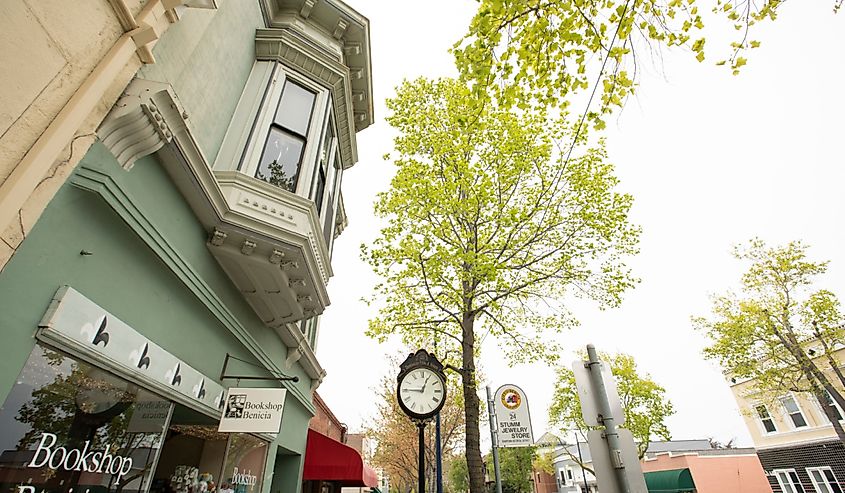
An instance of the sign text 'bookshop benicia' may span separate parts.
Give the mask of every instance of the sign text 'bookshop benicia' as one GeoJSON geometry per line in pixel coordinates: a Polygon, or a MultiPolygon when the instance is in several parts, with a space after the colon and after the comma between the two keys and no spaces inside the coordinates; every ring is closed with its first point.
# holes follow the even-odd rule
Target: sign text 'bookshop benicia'
{"type": "Polygon", "coordinates": [[[498,387],[494,397],[494,406],[497,422],[498,447],[521,447],[533,445],[533,436],[527,399],[521,388],[511,384],[498,387]]]}
{"type": "Polygon", "coordinates": [[[223,412],[218,430],[224,432],[279,433],[286,394],[286,389],[258,388],[229,388],[224,403],[223,412]]]}

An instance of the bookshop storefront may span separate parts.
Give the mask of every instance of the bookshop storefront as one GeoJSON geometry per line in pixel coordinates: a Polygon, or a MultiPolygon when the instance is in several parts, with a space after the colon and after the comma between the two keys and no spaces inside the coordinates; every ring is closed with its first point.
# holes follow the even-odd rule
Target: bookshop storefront
{"type": "Polygon", "coordinates": [[[59,289],[36,334],[36,342],[0,410],[0,490],[4,493],[136,493],[261,493],[271,437],[244,433],[218,433],[219,418],[224,406],[224,388],[152,342],[72,288],[59,289]]]}

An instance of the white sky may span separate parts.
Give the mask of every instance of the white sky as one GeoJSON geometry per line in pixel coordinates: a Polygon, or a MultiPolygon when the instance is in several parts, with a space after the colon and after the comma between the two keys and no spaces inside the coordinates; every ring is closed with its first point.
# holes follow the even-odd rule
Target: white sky
{"type": "MultiPolygon", "coordinates": [[[[716,365],[701,358],[705,339],[691,328],[690,316],[709,314],[709,296],[735,286],[744,267],[730,256],[731,246],[757,235],[773,245],[800,238],[810,244],[813,258],[832,260],[830,271],[819,283],[845,297],[845,238],[841,229],[845,210],[843,140],[845,53],[845,13],[831,14],[833,0],[812,2],[786,2],[777,21],[755,33],[763,46],[749,54],[749,64],[738,78],[709,61],[699,65],[688,52],[663,52],[663,67],[644,66],[637,95],[610,123],[606,133],[609,152],[621,181],[620,188],[636,198],[630,219],[642,226],[641,254],[629,262],[643,282],[626,296],[622,308],[604,311],[582,303],[573,306],[583,326],[560,336],[561,343],[573,351],[592,341],[600,350],[628,352],[666,390],[677,411],[668,423],[674,439],[737,437],[740,445],[752,445],[729,389],[716,365]]],[[[344,198],[350,224],[334,245],[334,276],[328,287],[332,303],[323,316],[317,354],[328,375],[318,391],[341,421],[357,431],[375,411],[375,389],[382,376],[399,372],[385,360],[399,351],[399,343],[380,345],[363,335],[372,314],[359,299],[370,294],[376,278],[358,256],[360,243],[370,243],[379,232],[371,210],[376,193],[388,187],[393,168],[380,157],[392,149],[392,130],[385,122],[384,101],[403,78],[447,76],[455,73],[448,49],[463,33],[478,3],[467,0],[395,1],[345,0],[370,20],[376,123],[358,135],[359,163],[344,176],[344,198]]],[[[547,410],[554,384],[554,371],[542,364],[508,367],[493,345],[485,345],[480,361],[493,389],[507,382],[522,386],[530,401],[535,439],[547,429],[547,410]]],[[[709,39],[708,54],[714,61],[719,40],[709,39]]]]}

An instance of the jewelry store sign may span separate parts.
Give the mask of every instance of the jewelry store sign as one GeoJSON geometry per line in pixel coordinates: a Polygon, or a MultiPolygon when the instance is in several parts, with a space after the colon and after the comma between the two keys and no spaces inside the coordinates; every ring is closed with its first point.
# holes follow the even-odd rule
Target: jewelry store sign
{"type": "Polygon", "coordinates": [[[494,401],[494,407],[497,424],[498,447],[523,447],[533,445],[533,436],[527,399],[522,389],[514,385],[503,385],[495,392],[494,401]]]}
{"type": "Polygon", "coordinates": [[[244,432],[253,433],[279,433],[286,394],[286,389],[258,388],[229,388],[224,401],[223,412],[218,431],[238,433],[244,432]]]}

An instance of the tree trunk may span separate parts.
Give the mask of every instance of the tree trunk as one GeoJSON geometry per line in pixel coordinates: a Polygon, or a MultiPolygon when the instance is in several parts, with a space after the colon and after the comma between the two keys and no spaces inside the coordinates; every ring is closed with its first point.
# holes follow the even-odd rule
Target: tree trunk
{"type": "MultiPolygon", "coordinates": [[[[789,325],[787,325],[787,330],[785,337],[776,331],[776,334],[789,351],[797,361],[802,371],[809,382],[814,389],[820,387],[829,393],[832,399],[839,404],[841,409],[845,409],[845,399],[842,395],[831,383],[828,377],[804,351],[803,347],[800,343],[789,325]]],[[[835,418],[832,421],[834,427],[841,442],[845,445],[845,433],[841,434],[841,426],[835,418]]],[[[827,415],[829,408],[826,402],[820,402],[827,415]]],[[[815,398],[820,399],[818,393],[815,398]]]]}
{"type": "Polygon", "coordinates": [[[462,320],[462,384],[464,399],[464,408],[466,432],[465,437],[465,455],[468,469],[470,493],[484,493],[485,489],[480,448],[479,413],[480,403],[476,387],[476,381],[474,357],[475,336],[474,331],[474,315],[470,313],[464,313],[462,320]]]}
{"type": "Polygon", "coordinates": [[[842,442],[845,443],[845,433],[833,407],[828,401],[827,397],[824,390],[818,386],[814,386],[815,388],[814,395],[818,403],[831,423],[837,435],[842,442]]]}

